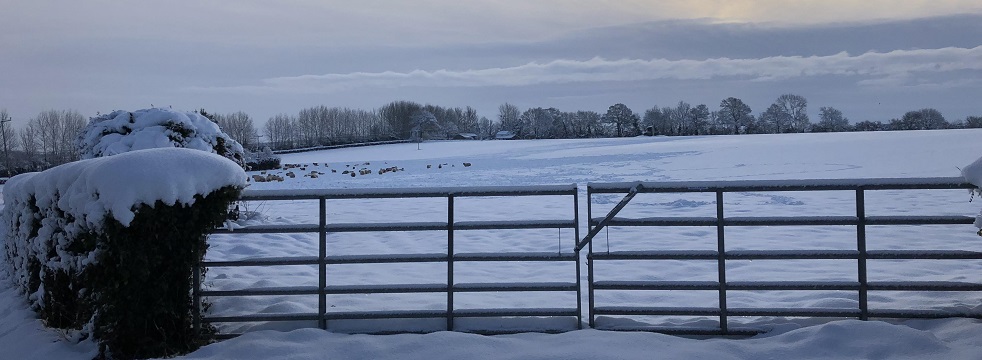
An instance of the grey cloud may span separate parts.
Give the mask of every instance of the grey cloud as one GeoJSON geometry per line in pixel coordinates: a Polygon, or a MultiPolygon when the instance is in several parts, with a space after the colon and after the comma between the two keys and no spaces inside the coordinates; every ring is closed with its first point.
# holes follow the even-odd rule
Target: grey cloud
{"type": "Polygon", "coordinates": [[[598,57],[587,60],[560,59],[547,62],[530,62],[519,66],[463,70],[415,70],[407,72],[360,72],[268,78],[257,85],[193,88],[198,91],[263,93],[272,92],[333,92],[362,87],[398,88],[403,87],[454,87],[521,86],[591,82],[665,80],[704,80],[724,78],[758,81],[773,81],[822,76],[837,76],[856,77],[856,84],[870,86],[900,86],[908,84],[924,84],[930,74],[969,70],[973,71],[982,70],[982,45],[972,48],[951,47],[938,49],[899,50],[887,52],[867,52],[856,56],[845,52],[824,56],[775,56],[753,59],[712,58],[703,60],[633,59],[610,60],[598,57]]]}

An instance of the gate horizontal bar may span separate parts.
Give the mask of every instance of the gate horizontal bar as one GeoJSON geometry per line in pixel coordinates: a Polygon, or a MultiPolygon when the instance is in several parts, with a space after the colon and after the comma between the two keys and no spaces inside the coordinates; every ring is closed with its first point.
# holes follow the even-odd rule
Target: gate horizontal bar
{"type": "Polygon", "coordinates": [[[443,187],[349,189],[294,189],[272,190],[244,190],[239,199],[245,201],[281,200],[304,200],[324,198],[329,199],[361,199],[384,198],[411,198],[444,197],[451,195],[459,197],[531,196],[560,195],[571,195],[576,193],[576,183],[567,185],[511,186],[492,186],[447,188],[443,187]]]}
{"type": "Polygon", "coordinates": [[[632,315],[655,316],[719,316],[720,312],[720,308],[700,307],[642,307],[620,306],[611,306],[607,307],[596,307],[594,312],[598,315],[632,315]]]}
{"type": "MultiPolygon", "coordinates": [[[[443,222],[389,222],[387,223],[339,223],[327,224],[325,230],[329,233],[414,231],[446,231],[449,223],[443,222]]],[[[458,222],[454,223],[454,230],[487,230],[510,229],[540,229],[563,228],[575,228],[576,224],[573,220],[517,220],[513,221],[478,221],[458,222]]],[[[235,233],[252,234],[291,233],[320,233],[319,224],[293,224],[291,225],[256,225],[234,229],[221,228],[214,230],[214,234],[231,234],[235,233]]]]}
{"type": "MultiPolygon", "coordinates": [[[[812,308],[737,308],[727,307],[728,316],[778,316],[801,317],[856,317],[860,313],[858,309],[812,308]]],[[[648,316],[719,316],[720,312],[719,308],[699,307],[635,307],[617,306],[615,307],[598,307],[594,310],[600,315],[625,315],[648,316]]]]}
{"type": "Polygon", "coordinates": [[[540,282],[538,283],[460,283],[453,286],[454,292],[520,292],[543,291],[577,291],[577,284],[573,282],[566,283],[562,282],[540,282]]]}
{"type": "Polygon", "coordinates": [[[976,283],[948,281],[907,281],[903,282],[897,281],[890,282],[870,281],[868,286],[869,290],[896,291],[982,291],[982,284],[976,283]]]}
{"type": "MultiPolygon", "coordinates": [[[[972,189],[976,186],[966,183],[964,177],[933,177],[929,178],[877,178],[853,179],[754,180],[720,181],[686,181],[664,182],[640,182],[643,187],[642,193],[718,192],[789,191],[818,191],[841,190],[893,190],[916,189],[972,189]]],[[[593,193],[599,194],[606,193],[626,193],[639,182],[627,182],[625,183],[588,183],[587,187],[593,193]]]]}
{"type": "Polygon", "coordinates": [[[550,316],[577,316],[578,312],[576,308],[513,308],[509,309],[504,308],[500,309],[454,309],[454,317],[527,317],[550,316]]]}
{"type": "MultiPolygon", "coordinates": [[[[723,220],[724,226],[835,226],[858,225],[860,220],[856,217],[844,216],[801,216],[799,217],[728,217],[723,220]]],[[[965,216],[871,216],[865,218],[865,225],[942,225],[971,224],[975,222],[975,217],[965,216]]],[[[607,222],[607,226],[630,226],[634,227],[649,226],[717,226],[717,219],[713,217],[659,217],[637,218],[619,218],[615,217],[607,222]]],[[[591,225],[597,225],[604,218],[595,218],[591,220],[591,225]]]]}
{"type": "Polygon", "coordinates": [[[878,259],[882,260],[889,259],[925,259],[936,260],[959,259],[971,259],[982,260],[982,252],[975,251],[953,250],[869,250],[867,253],[867,259],[878,259]]]}
{"type": "Polygon", "coordinates": [[[869,317],[884,318],[911,318],[930,319],[953,318],[965,318],[982,319],[982,312],[976,311],[962,311],[940,310],[935,311],[929,310],[895,309],[885,309],[875,310],[871,309],[869,312],[869,317]]]}
{"type": "Polygon", "coordinates": [[[598,327],[599,330],[609,331],[630,332],[651,332],[671,335],[688,336],[722,336],[720,335],[730,336],[747,337],[765,333],[769,330],[757,328],[730,327],[724,332],[719,328],[705,328],[699,327],[673,326],[669,327],[663,326],[639,326],[627,327],[618,325],[617,327],[598,327]]]}

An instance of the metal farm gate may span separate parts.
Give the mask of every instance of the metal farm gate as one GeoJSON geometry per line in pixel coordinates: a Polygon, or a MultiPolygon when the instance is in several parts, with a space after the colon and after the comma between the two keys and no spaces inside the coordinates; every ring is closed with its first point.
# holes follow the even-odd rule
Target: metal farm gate
{"type": "MultiPolygon", "coordinates": [[[[868,263],[875,260],[945,260],[982,261],[982,252],[961,250],[868,250],[867,245],[867,227],[881,225],[942,225],[973,224],[974,218],[966,216],[869,216],[866,207],[866,195],[873,190],[916,190],[969,189],[974,187],[960,178],[913,178],[909,179],[845,179],[758,181],[593,183],[587,186],[589,231],[576,248],[587,249],[588,269],[589,325],[596,328],[626,331],[648,331],[692,335],[751,335],[767,331],[759,328],[731,326],[733,317],[785,317],[872,318],[934,318],[957,317],[982,318],[981,311],[941,309],[871,309],[868,301],[870,293],[890,291],[941,292],[961,291],[982,292],[982,284],[972,282],[898,281],[869,281],[868,263]],[[846,192],[854,194],[854,216],[726,216],[723,195],[744,192],[793,192],[846,192]],[[820,226],[854,226],[854,249],[762,250],[730,250],[726,241],[728,231],[736,227],[785,227],[789,226],[811,227],[820,226]],[[713,229],[715,233],[715,250],[653,249],[630,251],[595,251],[594,240],[609,227],[627,228],[642,227],[653,230],[647,232],[646,237],[658,236],[661,229],[676,227],[692,228],[701,227],[713,229]],[[778,281],[729,281],[727,277],[730,262],[755,260],[840,260],[843,267],[855,266],[857,270],[852,280],[778,281]],[[858,305],[854,308],[832,307],[730,307],[727,302],[733,291],[855,291],[858,305]],[[639,218],[625,218],[616,216],[638,195],[644,194],[705,193],[715,198],[715,216],[697,217],[663,216],[639,218]],[[595,276],[596,270],[616,261],[625,262],[650,262],[667,261],[715,263],[711,281],[692,281],[700,274],[687,274],[686,279],[598,281],[595,276]],[[716,302],[673,306],[625,306],[615,303],[598,304],[598,293],[612,291],[642,292],[647,291],[716,292],[716,302]],[[713,326],[649,325],[639,322],[632,326],[616,325],[609,328],[597,324],[597,316],[716,318],[713,326]],[[592,211],[597,194],[626,194],[604,217],[594,217],[592,211]]],[[[950,231],[971,232],[970,228],[955,228],[950,231]]],[[[623,239],[628,242],[639,238],[623,239]]]]}
{"type": "MultiPolygon", "coordinates": [[[[895,191],[897,196],[926,191],[975,188],[960,178],[915,178],[907,179],[843,179],[763,181],[589,183],[586,192],[587,235],[580,239],[577,185],[412,189],[282,190],[244,191],[242,201],[317,201],[318,223],[299,225],[262,225],[215,232],[227,234],[318,234],[318,256],[203,261],[199,270],[222,267],[270,267],[299,265],[316,266],[318,285],[277,288],[204,289],[196,282],[194,300],[200,307],[203,298],[275,295],[317,297],[318,311],[310,313],[253,313],[226,315],[195,314],[195,323],[221,323],[315,321],[319,328],[332,329],[330,321],[353,319],[446,319],[445,327],[427,331],[460,330],[455,319],[525,317],[574,319],[560,332],[582,327],[584,313],[591,328],[624,331],[648,331],[692,335],[753,335],[767,330],[734,323],[733,318],[767,317],[850,318],[932,318],[955,317],[982,318],[979,309],[946,308],[896,309],[870,307],[870,294],[897,292],[956,292],[982,294],[982,283],[968,281],[871,280],[870,262],[917,260],[969,261],[977,265],[982,258],[982,250],[960,249],[868,249],[867,229],[878,226],[949,225],[944,231],[969,232],[973,217],[940,215],[869,215],[866,196],[874,191],[895,191]],[[427,222],[337,223],[328,218],[327,202],[344,199],[397,199],[446,198],[446,221],[427,222]],[[551,252],[517,252],[467,253],[455,251],[455,234],[472,230],[498,230],[503,229],[570,229],[574,236],[570,250],[551,252]],[[838,205],[851,207],[847,216],[808,216],[795,214],[730,216],[724,206],[725,196],[758,193],[798,192],[845,197],[838,205]],[[444,231],[444,253],[335,255],[326,243],[328,234],[376,232],[413,232],[444,231]],[[556,196],[568,199],[570,212],[566,218],[476,221],[456,221],[455,199],[534,197],[556,196]],[[839,227],[836,234],[854,237],[849,248],[794,250],[768,249],[734,249],[727,242],[728,234],[739,228],[789,228],[839,227]],[[366,285],[334,284],[328,264],[442,263],[447,275],[445,282],[366,285]],[[737,261],[837,261],[854,273],[851,279],[764,280],[736,281],[726,279],[737,261]],[[570,264],[572,269],[565,280],[463,283],[455,280],[455,263],[530,262],[570,264]],[[445,293],[445,309],[361,311],[334,311],[325,297],[338,294],[405,294],[410,293],[445,293]],[[730,306],[734,292],[766,292],[770,291],[835,291],[855,294],[854,307],[780,307],[730,306]],[[674,194],[703,194],[715,200],[701,203],[716,210],[709,216],[680,216],[671,213],[650,217],[629,218],[618,216],[639,194],[674,194]],[[556,307],[518,308],[455,308],[455,293],[548,292],[575,294],[575,299],[556,307]],[[595,243],[599,236],[614,227],[617,242],[633,244],[650,237],[667,236],[669,229],[700,229],[712,245],[711,249],[646,248],[623,251],[597,251],[595,243]],[[710,272],[656,280],[642,270],[634,280],[598,278],[597,272],[615,263],[648,264],[666,261],[712,264],[710,272]],[[628,304],[604,293],[641,293],[654,291],[715,293],[710,301],[667,306],[628,304]],[[660,317],[689,317],[697,320],[690,323],[653,323],[642,320],[660,317]],[[612,203],[609,197],[625,194],[603,217],[594,217],[594,207],[612,203]],[[586,285],[581,280],[581,263],[587,263],[586,285]],[[621,229],[636,230],[620,238],[621,229]],[[626,319],[605,324],[597,320],[626,319]],[[588,300],[586,312],[580,303],[588,300]]],[[[488,334],[539,331],[543,329],[468,329],[463,331],[488,334]]],[[[385,329],[371,333],[407,332],[385,329]]]]}
{"type": "MultiPolygon", "coordinates": [[[[455,330],[455,319],[482,317],[571,317],[572,329],[579,328],[582,319],[579,253],[559,250],[555,252],[531,252],[459,253],[454,250],[456,233],[477,230],[528,229],[571,229],[574,238],[569,241],[571,250],[579,237],[577,188],[575,184],[558,186],[522,186],[449,188],[310,190],[246,190],[241,197],[241,201],[318,201],[319,223],[298,225],[271,225],[251,226],[235,230],[219,229],[215,234],[318,234],[318,256],[301,256],[282,258],[252,258],[240,260],[204,261],[199,269],[225,267],[266,267],[308,265],[317,266],[318,285],[280,288],[246,288],[231,290],[207,290],[200,287],[200,272],[196,274],[194,300],[200,310],[203,297],[211,298],[237,296],[318,296],[318,309],[317,313],[263,313],[214,316],[195,314],[195,325],[200,326],[201,322],[218,323],[272,322],[283,321],[316,321],[319,328],[328,329],[330,320],[373,319],[409,319],[446,318],[445,330],[455,330]],[[446,221],[432,222],[336,223],[327,217],[328,201],[348,199],[418,199],[423,198],[446,198],[446,221]],[[503,198],[557,196],[569,199],[568,217],[564,219],[537,219],[494,221],[456,221],[455,199],[467,198],[503,198]],[[421,232],[425,231],[445,232],[445,238],[427,240],[444,241],[446,252],[440,253],[334,255],[327,245],[327,234],[378,232],[421,232]],[[444,263],[447,275],[446,282],[368,285],[334,285],[327,265],[360,264],[393,264],[397,263],[444,263]],[[455,264],[483,262],[566,262],[575,268],[566,281],[495,283],[491,282],[469,283],[454,282],[455,264]],[[406,294],[411,293],[446,293],[446,308],[440,310],[334,311],[327,305],[327,295],[348,294],[406,294]],[[492,292],[558,292],[575,293],[575,300],[564,307],[514,308],[455,308],[454,296],[460,293],[488,293],[492,292]]],[[[488,334],[527,331],[522,329],[481,329],[468,331],[488,334]]],[[[221,334],[227,337],[239,334],[221,334]]]]}

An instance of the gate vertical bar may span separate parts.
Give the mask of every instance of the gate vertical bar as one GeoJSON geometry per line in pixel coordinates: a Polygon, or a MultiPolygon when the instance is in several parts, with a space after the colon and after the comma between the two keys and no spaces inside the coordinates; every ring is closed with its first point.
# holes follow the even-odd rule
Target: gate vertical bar
{"type": "MultiPolygon", "coordinates": [[[[582,329],[582,292],[581,271],[580,258],[579,260],[580,251],[575,249],[575,261],[576,288],[577,310],[577,329],[582,329]]],[[[574,249],[576,248],[576,244],[579,240],[580,233],[579,228],[578,195],[578,187],[574,186],[573,194],[574,226],[574,249]]]]}
{"type": "Polygon", "coordinates": [[[453,303],[454,297],[453,287],[454,281],[454,194],[448,194],[448,222],[447,226],[448,232],[448,242],[447,253],[448,253],[447,264],[447,330],[451,332],[454,328],[454,318],[453,311],[454,307],[453,303]]]}
{"type": "Polygon", "coordinates": [[[719,303],[720,313],[719,317],[720,327],[723,334],[728,333],[727,304],[726,293],[727,287],[726,283],[725,262],[725,249],[723,195],[723,190],[716,190],[717,216],[717,229],[718,261],[719,299],[719,303]]]}
{"type": "Polygon", "coordinates": [[[319,197],[319,239],[318,272],[319,276],[318,295],[318,307],[319,311],[318,320],[318,325],[322,330],[327,328],[326,319],[327,306],[326,295],[326,197],[319,197]]]}
{"type": "Polygon", "coordinates": [[[200,293],[201,289],[201,264],[199,259],[199,263],[193,268],[193,307],[192,311],[193,330],[196,337],[201,335],[201,297],[200,293]]]}
{"type": "Polygon", "coordinates": [[[856,190],[856,215],[858,220],[857,229],[857,239],[858,261],[857,267],[858,271],[859,291],[859,300],[860,320],[868,320],[868,290],[867,267],[866,225],[865,202],[864,190],[861,188],[856,190]]]}
{"type": "MultiPolygon", "coordinates": [[[[590,328],[595,328],[595,302],[594,279],[594,266],[592,257],[593,251],[593,243],[592,240],[588,243],[587,257],[588,277],[588,320],[590,328]]],[[[592,232],[592,189],[588,183],[587,190],[587,224],[588,232],[592,232]]]]}

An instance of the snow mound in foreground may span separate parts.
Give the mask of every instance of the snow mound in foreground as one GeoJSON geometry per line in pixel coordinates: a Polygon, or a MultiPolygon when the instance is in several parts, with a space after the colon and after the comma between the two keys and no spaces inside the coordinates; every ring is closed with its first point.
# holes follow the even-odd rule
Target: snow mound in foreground
{"type": "Polygon", "coordinates": [[[489,336],[450,332],[442,332],[422,335],[406,334],[383,336],[347,335],[327,332],[317,329],[304,329],[287,332],[265,331],[252,333],[206,346],[193,353],[176,358],[205,360],[230,359],[242,360],[261,359],[369,358],[376,359],[502,359],[554,359],[587,360],[612,358],[623,359],[729,359],[733,360],[774,359],[977,359],[978,340],[969,333],[979,330],[979,325],[969,319],[946,319],[931,321],[910,321],[908,326],[875,321],[844,320],[746,339],[692,339],[654,333],[627,333],[593,330],[581,330],[558,334],[532,334],[489,336]]]}

